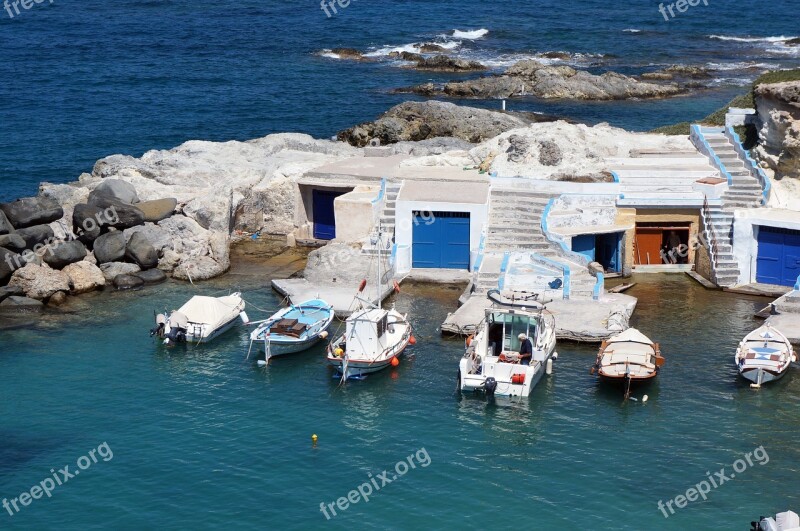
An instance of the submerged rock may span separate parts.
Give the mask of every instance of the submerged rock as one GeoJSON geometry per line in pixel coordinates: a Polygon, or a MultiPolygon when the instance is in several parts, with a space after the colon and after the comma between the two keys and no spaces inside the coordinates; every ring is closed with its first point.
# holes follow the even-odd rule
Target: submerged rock
{"type": "Polygon", "coordinates": [[[100,265],[99,267],[105,278],[107,283],[113,282],[114,278],[120,275],[131,275],[140,272],[141,268],[135,264],[120,262],[114,262],[110,263],[105,263],[100,265]]]}
{"type": "Polygon", "coordinates": [[[414,68],[421,70],[449,72],[458,72],[481,71],[486,70],[485,66],[478,62],[455,58],[442,55],[438,55],[431,57],[418,59],[414,68]]]}
{"type": "Polygon", "coordinates": [[[15,316],[21,313],[40,313],[43,309],[43,303],[37,300],[22,296],[10,296],[0,302],[0,315],[9,316],[15,316]]]}
{"type": "Polygon", "coordinates": [[[43,260],[51,267],[55,269],[62,269],[71,264],[82,261],[87,256],[87,248],[79,241],[59,241],[52,244],[47,252],[43,256],[43,260]]]}
{"type": "Polygon", "coordinates": [[[126,240],[123,232],[117,231],[113,231],[99,237],[94,243],[94,254],[96,259],[99,264],[103,264],[111,262],[118,262],[124,259],[126,247],[126,240]]]}
{"type": "Polygon", "coordinates": [[[46,265],[38,265],[30,263],[14,272],[9,283],[12,286],[19,286],[25,293],[27,297],[38,300],[45,300],[49,298],[59,291],[68,292],[70,288],[69,283],[69,278],[65,272],[55,270],[46,265]]]}
{"type": "Polygon", "coordinates": [[[65,303],[67,298],[67,294],[62,291],[58,291],[51,296],[48,300],[48,305],[56,307],[60,306],[65,303]]]}
{"type": "Polygon", "coordinates": [[[352,48],[334,48],[329,52],[337,55],[340,59],[355,60],[362,61],[369,60],[369,58],[365,57],[362,51],[352,48]]]}
{"type": "Polygon", "coordinates": [[[145,281],[138,277],[138,276],[121,274],[114,277],[113,282],[114,286],[119,290],[127,290],[139,288],[145,285],[145,281]]]}
{"type": "Polygon", "coordinates": [[[162,271],[158,269],[151,269],[146,271],[142,271],[133,275],[143,280],[144,283],[148,285],[157,284],[163,282],[167,279],[167,275],[162,271]]]}
{"type": "Polygon", "coordinates": [[[106,280],[101,270],[95,265],[85,261],[81,261],[67,266],[62,271],[68,275],[71,288],[71,293],[74,295],[85,293],[101,288],[106,285],[106,280]]]}
{"type": "Polygon", "coordinates": [[[7,203],[0,203],[0,208],[11,223],[16,229],[49,223],[59,220],[64,216],[64,212],[62,208],[56,201],[44,196],[23,198],[7,203]]]}

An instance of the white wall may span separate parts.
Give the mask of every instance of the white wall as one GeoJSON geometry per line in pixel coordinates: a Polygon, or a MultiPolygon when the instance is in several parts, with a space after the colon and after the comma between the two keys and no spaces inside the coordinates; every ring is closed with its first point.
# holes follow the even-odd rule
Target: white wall
{"type": "Polygon", "coordinates": [[[758,226],[764,226],[800,230],[800,213],[786,210],[762,208],[758,209],[736,210],[734,216],[733,254],[739,264],[740,270],[739,284],[746,284],[755,283],[757,271],[756,262],[758,255],[758,226]]]}
{"type": "Polygon", "coordinates": [[[430,212],[438,211],[449,212],[468,212],[470,216],[470,249],[471,253],[470,264],[471,271],[474,259],[474,252],[479,248],[482,231],[487,222],[488,216],[488,204],[462,203],[444,203],[421,201],[397,201],[396,205],[395,232],[395,242],[399,249],[409,254],[405,257],[398,256],[398,260],[409,264],[413,263],[413,228],[414,224],[413,211],[430,212]]]}

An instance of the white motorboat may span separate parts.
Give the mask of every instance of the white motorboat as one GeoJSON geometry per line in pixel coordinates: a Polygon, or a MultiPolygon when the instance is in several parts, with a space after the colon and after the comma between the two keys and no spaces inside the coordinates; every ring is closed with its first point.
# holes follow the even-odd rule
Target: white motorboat
{"type": "Polygon", "coordinates": [[[245,312],[245,302],[242,298],[240,293],[234,293],[228,296],[220,297],[194,296],[179,309],[170,313],[156,315],[156,328],[151,331],[151,335],[156,335],[164,340],[164,344],[184,343],[207,343],[233,327],[238,317],[245,322],[249,321],[245,312]]]}
{"type": "MultiPolygon", "coordinates": [[[[412,334],[412,327],[406,315],[402,315],[394,308],[387,310],[382,308],[381,246],[379,243],[377,258],[376,301],[362,299],[361,295],[367,284],[363,280],[355,297],[361,307],[347,318],[344,333],[328,345],[327,354],[327,362],[337,369],[342,382],[352,379],[360,379],[371,373],[399,364],[399,359],[408,345],[413,345],[416,341],[412,334]]],[[[372,242],[382,242],[380,225],[372,242]]],[[[394,282],[395,290],[399,290],[398,284],[394,282]]]]}
{"type": "Polygon", "coordinates": [[[787,511],[782,513],[778,513],[775,517],[762,517],[756,522],[751,522],[751,529],[754,531],[800,531],[800,518],[797,513],[791,511],[787,511]]]}
{"type": "Polygon", "coordinates": [[[758,388],[763,384],[778,380],[785,375],[791,363],[797,361],[797,356],[790,342],[785,335],[768,324],[761,327],[747,335],[739,344],[735,358],[739,374],[743,377],[752,382],[752,387],[758,388]]]}
{"type": "Polygon", "coordinates": [[[515,293],[503,294],[493,289],[488,295],[494,303],[494,307],[486,310],[485,318],[478,326],[474,335],[466,340],[466,352],[459,365],[458,384],[461,391],[476,391],[486,393],[487,397],[500,396],[527,397],[545,373],[552,371],[552,360],[557,358],[555,319],[542,303],[536,301],[536,295],[515,293]],[[528,341],[532,351],[529,360],[520,353],[524,341],[528,341]]]}
{"type": "Polygon", "coordinates": [[[254,343],[263,343],[265,351],[265,357],[264,364],[268,364],[271,357],[284,355],[304,351],[328,337],[327,330],[336,316],[333,307],[325,301],[318,299],[314,299],[282,309],[265,321],[249,323],[258,327],[250,334],[251,341],[250,350],[254,343]]]}

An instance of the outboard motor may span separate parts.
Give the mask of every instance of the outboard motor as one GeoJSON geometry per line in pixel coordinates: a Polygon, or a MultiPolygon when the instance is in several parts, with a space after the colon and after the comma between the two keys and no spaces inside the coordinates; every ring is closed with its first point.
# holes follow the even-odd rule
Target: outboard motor
{"type": "Polygon", "coordinates": [[[492,377],[488,377],[484,382],[484,388],[488,399],[493,399],[497,388],[497,383],[496,379],[492,377]]]}
{"type": "Polygon", "coordinates": [[[183,314],[179,312],[173,312],[168,321],[169,330],[166,334],[166,344],[170,343],[185,342],[188,328],[188,318],[183,314]]]}
{"type": "Polygon", "coordinates": [[[163,338],[164,336],[164,330],[166,326],[167,320],[166,316],[163,314],[159,314],[155,317],[156,327],[150,330],[150,337],[157,335],[163,338]]]}

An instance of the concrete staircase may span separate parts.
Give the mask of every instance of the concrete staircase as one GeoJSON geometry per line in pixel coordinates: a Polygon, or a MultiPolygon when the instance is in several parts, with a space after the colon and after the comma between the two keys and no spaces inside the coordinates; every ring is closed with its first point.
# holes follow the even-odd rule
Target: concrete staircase
{"type": "Polygon", "coordinates": [[[551,262],[569,266],[571,274],[571,298],[591,298],[596,280],[585,266],[571,261],[567,258],[559,245],[547,239],[542,230],[542,216],[547,205],[557,195],[516,189],[499,189],[493,188],[490,197],[490,211],[485,243],[483,260],[475,282],[475,290],[483,292],[498,287],[498,281],[503,274],[502,267],[506,253],[525,252],[537,269],[550,271],[555,278],[563,275],[563,271],[551,262]]]}
{"type": "Polygon", "coordinates": [[[722,287],[735,287],[739,282],[740,271],[738,262],[732,252],[734,210],[742,208],[760,208],[763,191],[760,184],[748,169],[745,162],[736,151],[730,139],[722,132],[717,133],[703,133],[705,138],[712,151],[720,160],[732,178],[729,188],[722,196],[722,206],[714,205],[710,207],[710,220],[717,243],[717,267],[715,273],[716,283],[722,287]]]}
{"type": "MultiPolygon", "coordinates": [[[[385,190],[384,205],[379,218],[382,229],[382,238],[380,243],[384,254],[391,251],[394,240],[396,212],[396,201],[402,186],[402,182],[387,181],[385,190]]],[[[362,254],[371,255],[377,255],[379,250],[378,244],[374,244],[368,240],[362,247],[362,254]]]]}

